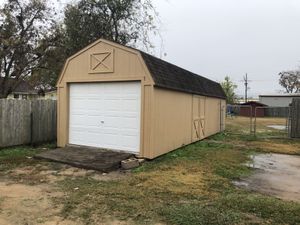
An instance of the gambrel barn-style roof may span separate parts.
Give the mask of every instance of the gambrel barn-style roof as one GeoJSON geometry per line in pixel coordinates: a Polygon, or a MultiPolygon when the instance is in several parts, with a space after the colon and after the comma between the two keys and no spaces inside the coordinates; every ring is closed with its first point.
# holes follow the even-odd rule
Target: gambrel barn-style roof
{"type": "Polygon", "coordinates": [[[225,129],[226,96],[220,84],[139,50],[102,39],[100,39],[70,57],[66,62],[57,84],[58,92],[58,146],[63,147],[70,145],[87,146],[127,152],[151,159],[188,144],[204,139],[225,129]]]}
{"type": "Polygon", "coordinates": [[[226,96],[220,84],[204,77],[191,72],[170,63],[143,52],[141,50],[140,52],[152,76],[155,83],[155,86],[163,88],[171,89],[184,92],[206,96],[219,98],[226,99],[226,96]]]}

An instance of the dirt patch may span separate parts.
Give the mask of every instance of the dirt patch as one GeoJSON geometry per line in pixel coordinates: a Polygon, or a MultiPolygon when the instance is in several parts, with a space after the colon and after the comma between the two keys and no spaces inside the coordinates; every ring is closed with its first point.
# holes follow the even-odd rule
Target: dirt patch
{"type": "Polygon", "coordinates": [[[282,199],[300,202],[300,156],[296,156],[280,154],[261,154],[253,156],[253,162],[249,166],[258,170],[251,176],[235,183],[237,185],[248,189],[275,196],[282,199]]]}
{"type": "Polygon", "coordinates": [[[130,174],[125,171],[116,171],[108,173],[102,173],[97,171],[91,170],[87,170],[59,164],[59,165],[54,164],[40,165],[39,164],[34,166],[27,166],[14,169],[7,171],[5,175],[3,175],[2,179],[3,181],[10,180],[20,183],[26,184],[35,185],[43,183],[53,184],[59,181],[61,181],[67,178],[72,178],[89,177],[96,180],[101,181],[115,180],[122,179],[130,174]]]}
{"type": "MultiPolygon", "coordinates": [[[[79,221],[74,221],[63,218],[61,212],[64,205],[64,193],[57,191],[56,185],[58,181],[61,181],[65,179],[74,179],[86,177],[99,181],[119,180],[127,176],[130,174],[122,171],[117,171],[109,173],[102,173],[97,171],[81,169],[65,165],[54,163],[43,163],[34,165],[25,166],[9,170],[1,173],[0,186],[0,225],[11,225],[22,224],[32,225],[37,224],[54,225],[72,225],[83,224],[79,221]]],[[[103,222],[103,224],[129,224],[111,218],[108,222],[103,222]]]]}
{"type": "Polygon", "coordinates": [[[58,215],[62,207],[62,205],[52,203],[53,198],[60,198],[63,194],[52,189],[48,186],[44,185],[35,186],[31,186],[22,184],[9,184],[4,182],[0,182],[0,198],[2,199],[0,205],[0,224],[6,225],[11,224],[29,224],[27,225],[36,224],[81,224],[74,221],[67,221],[60,217],[58,215]]]}

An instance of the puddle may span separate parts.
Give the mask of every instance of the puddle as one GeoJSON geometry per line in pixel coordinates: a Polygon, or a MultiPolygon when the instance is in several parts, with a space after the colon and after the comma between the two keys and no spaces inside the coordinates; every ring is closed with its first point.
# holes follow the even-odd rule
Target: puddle
{"type": "Polygon", "coordinates": [[[284,125],[269,125],[266,127],[272,128],[278,130],[286,130],[286,126],[284,125]]]}
{"type": "Polygon", "coordinates": [[[256,169],[255,173],[247,178],[240,181],[235,181],[234,184],[239,187],[245,188],[250,190],[254,190],[262,193],[275,196],[282,199],[300,202],[300,156],[287,155],[281,154],[260,154],[252,156],[252,162],[247,164],[247,166],[256,169]]]}
{"type": "Polygon", "coordinates": [[[247,182],[243,181],[233,181],[232,183],[237,186],[240,187],[248,187],[249,185],[247,182]]]}

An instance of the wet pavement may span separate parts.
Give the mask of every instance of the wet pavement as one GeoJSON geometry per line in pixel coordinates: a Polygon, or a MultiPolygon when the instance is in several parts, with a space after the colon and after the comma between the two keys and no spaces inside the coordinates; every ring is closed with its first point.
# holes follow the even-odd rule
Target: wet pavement
{"type": "Polygon", "coordinates": [[[277,197],[281,199],[295,201],[300,203],[300,156],[289,155],[279,154],[261,154],[252,156],[253,161],[247,165],[252,168],[256,169],[253,175],[239,181],[235,181],[234,184],[241,187],[251,190],[257,191],[264,194],[271,195],[277,197]]]}

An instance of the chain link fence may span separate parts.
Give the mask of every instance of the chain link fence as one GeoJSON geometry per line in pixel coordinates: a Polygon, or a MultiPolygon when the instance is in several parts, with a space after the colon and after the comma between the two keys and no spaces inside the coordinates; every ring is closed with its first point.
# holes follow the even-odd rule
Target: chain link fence
{"type": "Polygon", "coordinates": [[[233,134],[246,135],[252,135],[257,137],[270,138],[282,138],[289,137],[290,123],[290,107],[274,107],[262,106],[240,105],[227,105],[226,122],[227,127],[227,131],[233,134]]]}

